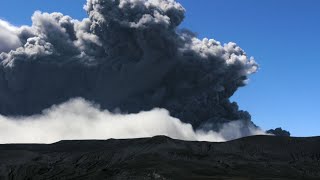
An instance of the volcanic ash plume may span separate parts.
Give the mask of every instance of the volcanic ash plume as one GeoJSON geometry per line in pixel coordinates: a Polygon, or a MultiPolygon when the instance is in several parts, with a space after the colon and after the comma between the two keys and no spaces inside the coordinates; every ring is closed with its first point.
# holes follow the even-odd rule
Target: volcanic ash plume
{"type": "Polygon", "coordinates": [[[240,86],[244,86],[249,75],[257,71],[257,65],[253,58],[247,56],[245,52],[234,43],[221,44],[213,39],[199,39],[189,30],[182,30],[178,28],[185,15],[185,9],[178,3],[172,0],[88,0],[85,7],[89,18],[79,21],[59,13],[49,13],[35,12],[32,18],[32,26],[15,27],[4,21],[0,21],[0,114],[5,115],[31,115],[41,113],[42,110],[67,101],[71,98],[80,97],[99,104],[101,108],[110,110],[119,109],[123,112],[134,113],[150,110],[157,107],[167,109],[173,117],[177,118],[186,123],[191,123],[194,129],[200,128],[219,129],[223,123],[239,120],[251,124],[250,116],[247,112],[238,110],[237,104],[228,100],[240,86]]]}

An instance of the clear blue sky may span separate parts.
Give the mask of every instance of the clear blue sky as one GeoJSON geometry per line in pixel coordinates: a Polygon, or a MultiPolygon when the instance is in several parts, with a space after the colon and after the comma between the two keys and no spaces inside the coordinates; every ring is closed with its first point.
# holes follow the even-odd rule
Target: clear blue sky
{"type": "MultiPolygon", "coordinates": [[[[288,130],[295,136],[307,136],[320,135],[320,84],[320,33],[320,1],[316,0],[222,0],[179,0],[187,10],[186,21],[181,25],[194,31],[201,37],[213,38],[222,42],[235,41],[250,55],[255,57],[261,68],[259,72],[251,77],[249,85],[239,90],[232,99],[239,103],[240,108],[250,112],[255,123],[265,129],[274,128],[280,126],[288,130]]],[[[86,15],[82,8],[86,0],[11,0],[0,2],[3,8],[0,12],[0,17],[16,25],[31,24],[30,18],[35,10],[50,12],[58,11],[81,20],[86,15]]]]}

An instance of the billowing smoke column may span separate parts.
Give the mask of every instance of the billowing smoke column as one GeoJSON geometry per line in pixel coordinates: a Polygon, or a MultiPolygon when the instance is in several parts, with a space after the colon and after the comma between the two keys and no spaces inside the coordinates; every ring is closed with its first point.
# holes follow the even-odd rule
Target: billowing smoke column
{"type": "Polygon", "coordinates": [[[37,12],[32,17],[32,26],[15,27],[0,20],[0,63],[0,115],[31,115],[75,97],[81,97],[99,104],[104,109],[112,110],[119,108],[124,112],[133,113],[158,107],[167,109],[171,115],[180,119],[184,122],[191,123],[195,129],[200,127],[211,129],[216,129],[218,124],[238,120],[242,120],[251,125],[250,116],[246,111],[239,111],[236,103],[228,100],[240,86],[244,86],[249,75],[257,71],[257,65],[253,58],[249,58],[241,48],[232,42],[224,45],[213,39],[198,39],[191,31],[178,29],[179,24],[184,20],[185,9],[178,3],[173,0],[88,0],[85,8],[89,17],[81,21],[75,20],[68,16],[57,13],[52,14],[37,12]]]}

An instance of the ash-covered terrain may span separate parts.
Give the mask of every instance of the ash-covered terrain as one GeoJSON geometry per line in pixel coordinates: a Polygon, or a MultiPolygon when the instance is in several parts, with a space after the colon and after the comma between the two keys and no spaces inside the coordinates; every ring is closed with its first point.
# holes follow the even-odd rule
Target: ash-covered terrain
{"type": "Polygon", "coordinates": [[[267,136],[254,136],[223,143],[195,142],[176,140],[163,136],[158,136],[151,138],[118,140],[114,139],[107,140],[69,141],[63,141],[52,144],[22,144],[0,145],[0,180],[15,180],[26,179],[31,180],[42,179],[95,179],[209,179],[305,179],[320,179],[320,137],[298,138],[267,136]]]}

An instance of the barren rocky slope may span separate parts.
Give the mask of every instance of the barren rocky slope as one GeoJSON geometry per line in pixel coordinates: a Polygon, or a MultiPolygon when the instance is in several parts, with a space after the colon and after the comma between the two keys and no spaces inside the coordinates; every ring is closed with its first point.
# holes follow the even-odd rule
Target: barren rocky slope
{"type": "Polygon", "coordinates": [[[0,179],[24,179],[28,180],[39,179],[73,179],[77,180],[86,179],[200,179],[320,179],[320,137],[304,138],[275,137],[271,136],[257,136],[244,138],[224,143],[194,142],[189,142],[171,139],[163,136],[158,136],[151,138],[120,140],[111,139],[104,141],[93,140],[89,141],[62,141],[54,144],[46,145],[38,144],[0,145],[0,179]]]}

